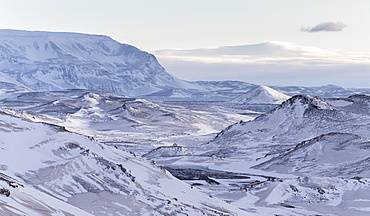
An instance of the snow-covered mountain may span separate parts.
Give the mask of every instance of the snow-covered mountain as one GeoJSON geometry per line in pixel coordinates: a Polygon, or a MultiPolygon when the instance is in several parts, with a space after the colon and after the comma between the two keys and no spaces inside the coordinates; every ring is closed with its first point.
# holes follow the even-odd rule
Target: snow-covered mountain
{"type": "Polygon", "coordinates": [[[154,56],[129,45],[120,43],[107,36],[72,33],[40,32],[41,31],[0,30],[0,71],[25,86],[37,91],[50,90],[75,89],[84,89],[97,90],[134,96],[152,93],[168,88],[183,88],[189,84],[174,77],[167,73],[164,68],[160,65],[154,56]]]}
{"type": "Polygon", "coordinates": [[[355,95],[347,98],[339,99],[327,99],[305,95],[297,95],[289,99],[274,109],[267,113],[258,117],[252,121],[239,123],[231,126],[221,132],[214,141],[226,147],[232,143],[239,143],[244,146],[250,140],[275,142],[276,143],[298,143],[305,140],[313,138],[326,133],[336,132],[343,133],[351,133],[370,138],[368,131],[370,124],[369,106],[370,102],[370,96],[360,95],[355,95]]]}
{"type": "Polygon", "coordinates": [[[290,98],[289,96],[275,90],[271,88],[266,86],[261,85],[252,89],[246,93],[235,98],[230,101],[236,103],[259,104],[279,104],[286,100],[290,98]]]}
{"type": "Polygon", "coordinates": [[[2,108],[0,116],[1,157],[0,168],[1,201],[0,208],[5,215],[73,215],[112,215],[176,215],[180,214],[201,215],[247,215],[247,213],[220,200],[209,196],[179,180],[163,169],[130,153],[97,143],[89,138],[69,132],[62,127],[48,124],[36,123],[6,114],[8,110],[2,108]]]}

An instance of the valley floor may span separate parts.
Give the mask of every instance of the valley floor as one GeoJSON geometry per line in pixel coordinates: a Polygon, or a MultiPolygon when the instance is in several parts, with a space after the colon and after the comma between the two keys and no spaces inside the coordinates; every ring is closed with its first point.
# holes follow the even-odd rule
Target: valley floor
{"type": "MultiPolygon", "coordinates": [[[[32,122],[43,122],[63,130],[83,135],[101,144],[101,149],[80,161],[78,166],[91,163],[90,157],[101,160],[117,160],[119,152],[124,152],[125,158],[146,158],[139,166],[151,166],[164,168],[191,188],[197,188],[209,197],[223,200],[226,208],[233,208],[231,215],[370,215],[370,173],[366,171],[369,161],[369,137],[365,138],[345,132],[335,131],[338,127],[330,121],[336,118],[362,118],[361,122],[350,121],[354,132],[365,136],[370,123],[367,111],[358,113],[362,106],[368,106],[368,98],[361,98],[324,100],[304,96],[291,99],[281,105],[265,104],[237,104],[224,101],[180,101],[150,102],[145,100],[98,92],[79,90],[54,92],[22,93],[8,97],[0,101],[2,113],[20,118],[32,122]],[[322,111],[327,116],[334,115],[324,124],[322,117],[319,124],[314,123],[322,111]],[[333,162],[332,155],[338,153],[344,160],[338,159],[339,166],[333,162]],[[320,126],[324,134],[317,134],[311,125],[320,126]],[[299,129],[303,132],[293,134],[293,129],[299,129]],[[355,157],[344,157],[347,151],[355,157]],[[317,160],[326,166],[317,165],[317,160]],[[101,157],[92,156],[100,152],[101,157]],[[327,132],[319,125],[325,125],[327,132]],[[104,151],[115,152],[108,154],[104,151]],[[351,105],[357,109],[350,109],[351,105]]],[[[126,196],[123,191],[133,190],[152,197],[152,193],[169,193],[176,197],[178,188],[171,192],[159,190],[154,192],[146,188],[141,192],[127,186],[123,190],[118,182],[110,185],[114,190],[110,191],[100,189],[108,179],[100,178],[105,168],[96,174],[88,174],[88,178],[76,175],[72,179],[64,174],[64,187],[73,187],[73,196],[65,195],[71,192],[55,188],[55,180],[43,184],[27,171],[16,181],[25,181],[27,190],[23,189],[18,192],[10,188],[13,198],[12,202],[6,201],[5,196],[0,196],[2,201],[0,205],[4,212],[8,212],[9,205],[16,209],[11,212],[24,211],[19,197],[36,190],[56,198],[56,205],[63,210],[53,209],[62,213],[77,211],[73,206],[84,209],[86,214],[102,215],[107,214],[117,215],[121,212],[139,211],[140,206],[131,206],[125,210],[125,204],[116,201],[126,196]],[[108,200],[99,200],[99,208],[87,210],[91,202],[95,202],[105,194],[119,193],[121,198],[112,196],[108,200]],[[101,207],[112,208],[112,203],[118,209],[116,213],[109,210],[103,211],[101,207]],[[84,186],[75,188],[73,181],[84,186]]],[[[149,212],[156,208],[163,212],[180,213],[182,208],[179,204],[163,209],[158,204],[169,198],[164,194],[143,207],[149,212]]],[[[74,153],[63,153],[65,147],[61,147],[53,153],[69,160],[78,155],[74,153]]],[[[4,131],[17,131],[17,127],[3,118],[1,125],[4,131]]],[[[123,181],[133,181],[130,176],[143,176],[132,170],[121,177],[123,181]]],[[[198,209],[184,211],[195,215],[206,210],[198,209]]],[[[39,179],[44,171],[38,170],[32,171],[39,179]]],[[[69,146],[70,149],[81,148],[81,155],[85,154],[82,147],[69,146]]],[[[9,171],[8,165],[2,164],[2,171],[9,171]]],[[[31,202],[45,202],[39,200],[48,198],[36,198],[31,202]]],[[[79,171],[74,164],[70,169],[74,172],[79,171]]],[[[86,171],[95,173],[91,167],[85,167],[86,171]]],[[[163,175],[150,170],[153,175],[163,175]]],[[[111,167],[118,168],[117,161],[111,167]]],[[[6,184],[2,183],[2,188],[9,188],[6,184]]],[[[52,165],[54,159],[48,159],[52,165]]]]}

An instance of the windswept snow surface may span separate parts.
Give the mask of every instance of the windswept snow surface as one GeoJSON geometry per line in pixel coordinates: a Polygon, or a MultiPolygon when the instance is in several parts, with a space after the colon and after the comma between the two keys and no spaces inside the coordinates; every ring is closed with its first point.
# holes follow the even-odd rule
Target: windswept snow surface
{"type": "Polygon", "coordinates": [[[168,172],[153,164],[130,153],[96,143],[88,138],[67,131],[62,127],[39,123],[35,123],[1,113],[0,117],[1,157],[1,172],[10,178],[16,178],[18,182],[27,185],[16,188],[10,188],[14,183],[8,181],[8,186],[0,179],[1,186],[10,191],[10,196],[0,195],[0,208],[2,212],[13,215],[86,215],[90,214],[95,215],[164,215],[168,214],[211,215],[248,215],[248,214],[216,198],[212,198],[187,184],[173,177],[168,172]]]}

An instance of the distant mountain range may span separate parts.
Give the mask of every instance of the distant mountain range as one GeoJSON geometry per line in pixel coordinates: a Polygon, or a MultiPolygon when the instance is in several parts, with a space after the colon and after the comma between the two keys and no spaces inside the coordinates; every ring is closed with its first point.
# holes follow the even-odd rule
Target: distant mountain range
{"type": "MultiPolygon", "coordinates": [[[[158,62],[155,56],[130,45],[120,43],[107,36],[74,33],[10,30],[0,30],[0,88],[4,90],[21,90],[44,91],[72,89],[82,89],[102,91],[137,97],[139,96],[151,100],[229,100],[237,97],[258,86],[254,84],[234,81],[204,81],[190,82],[181,80],[169,74],[158,62]]],[[[356,93],[370,93],[370,89],[347,89],[336,86],[329,85],[320,87],[271,87],[274,89],[290,96],[297,94],[306,94],[327,97],[346,97],[356,93]]],[[[235,54],[252,51],[265,53],[266,50],[275,49],[282,46],[280,43],[273,42],[254,46],[240,46],[235,54]]],[[[307,52],[306,48],[292,46],[289,50],[284,48],[286,54],[300,52],[307,52]]],[[[216,52],[235,52],[234,48],[223,47],[216,52]]],[[[160,54],[168,51],[161,51],[160,54]]],[[[203,54],[204,50],[199,52],[203,54]]]]}

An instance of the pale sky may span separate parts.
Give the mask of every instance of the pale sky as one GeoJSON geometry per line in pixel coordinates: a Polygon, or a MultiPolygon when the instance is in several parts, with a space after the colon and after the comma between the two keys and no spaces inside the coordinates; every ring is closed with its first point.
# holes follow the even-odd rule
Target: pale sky
{"type": "Polygon", "coordinates": [[[327,49],[344,49],[350,51],[365,51],[370,52],[370,46],[367,42],[370,37],[370,1],[366,0],[242,0],[189,0],[183,1],[169,0],[31,0],[0,0],[0,28],[13,29],[59,31],[68,31],[108,35],[121,42],[131,44],[148,51],[171,48],[183,48],[187,49],[213,46],[250,44],[271,41],[284,41],[304,45],[316,46],[327,49]],[[348,26],[341,32],[308,33],[300,31],[302,27],[309,27],[323,22],[343,22],[348,26]]]}
{"type": "MultiPolygon", "coordinates": [[[[208,47],[256,44],[271,41],[280,41],[287,42],[302,46],[312,46],[331,51],[357,52],[366,55],[370,53],[370,0],[218,0],[188,0],[184,1],[170,0],[30,0],[0,0],[0,29],[12,29],[58,31],[76,32],[107,35],[120,42],[130,44],[149,52],[157,50],[174,48],[193,49],[208,47]]],[[[176,75],[176,71],[168,71],[172,73],[176,75]]],[[[183,76],[179,78],[188,78],[183,76]]]]}

